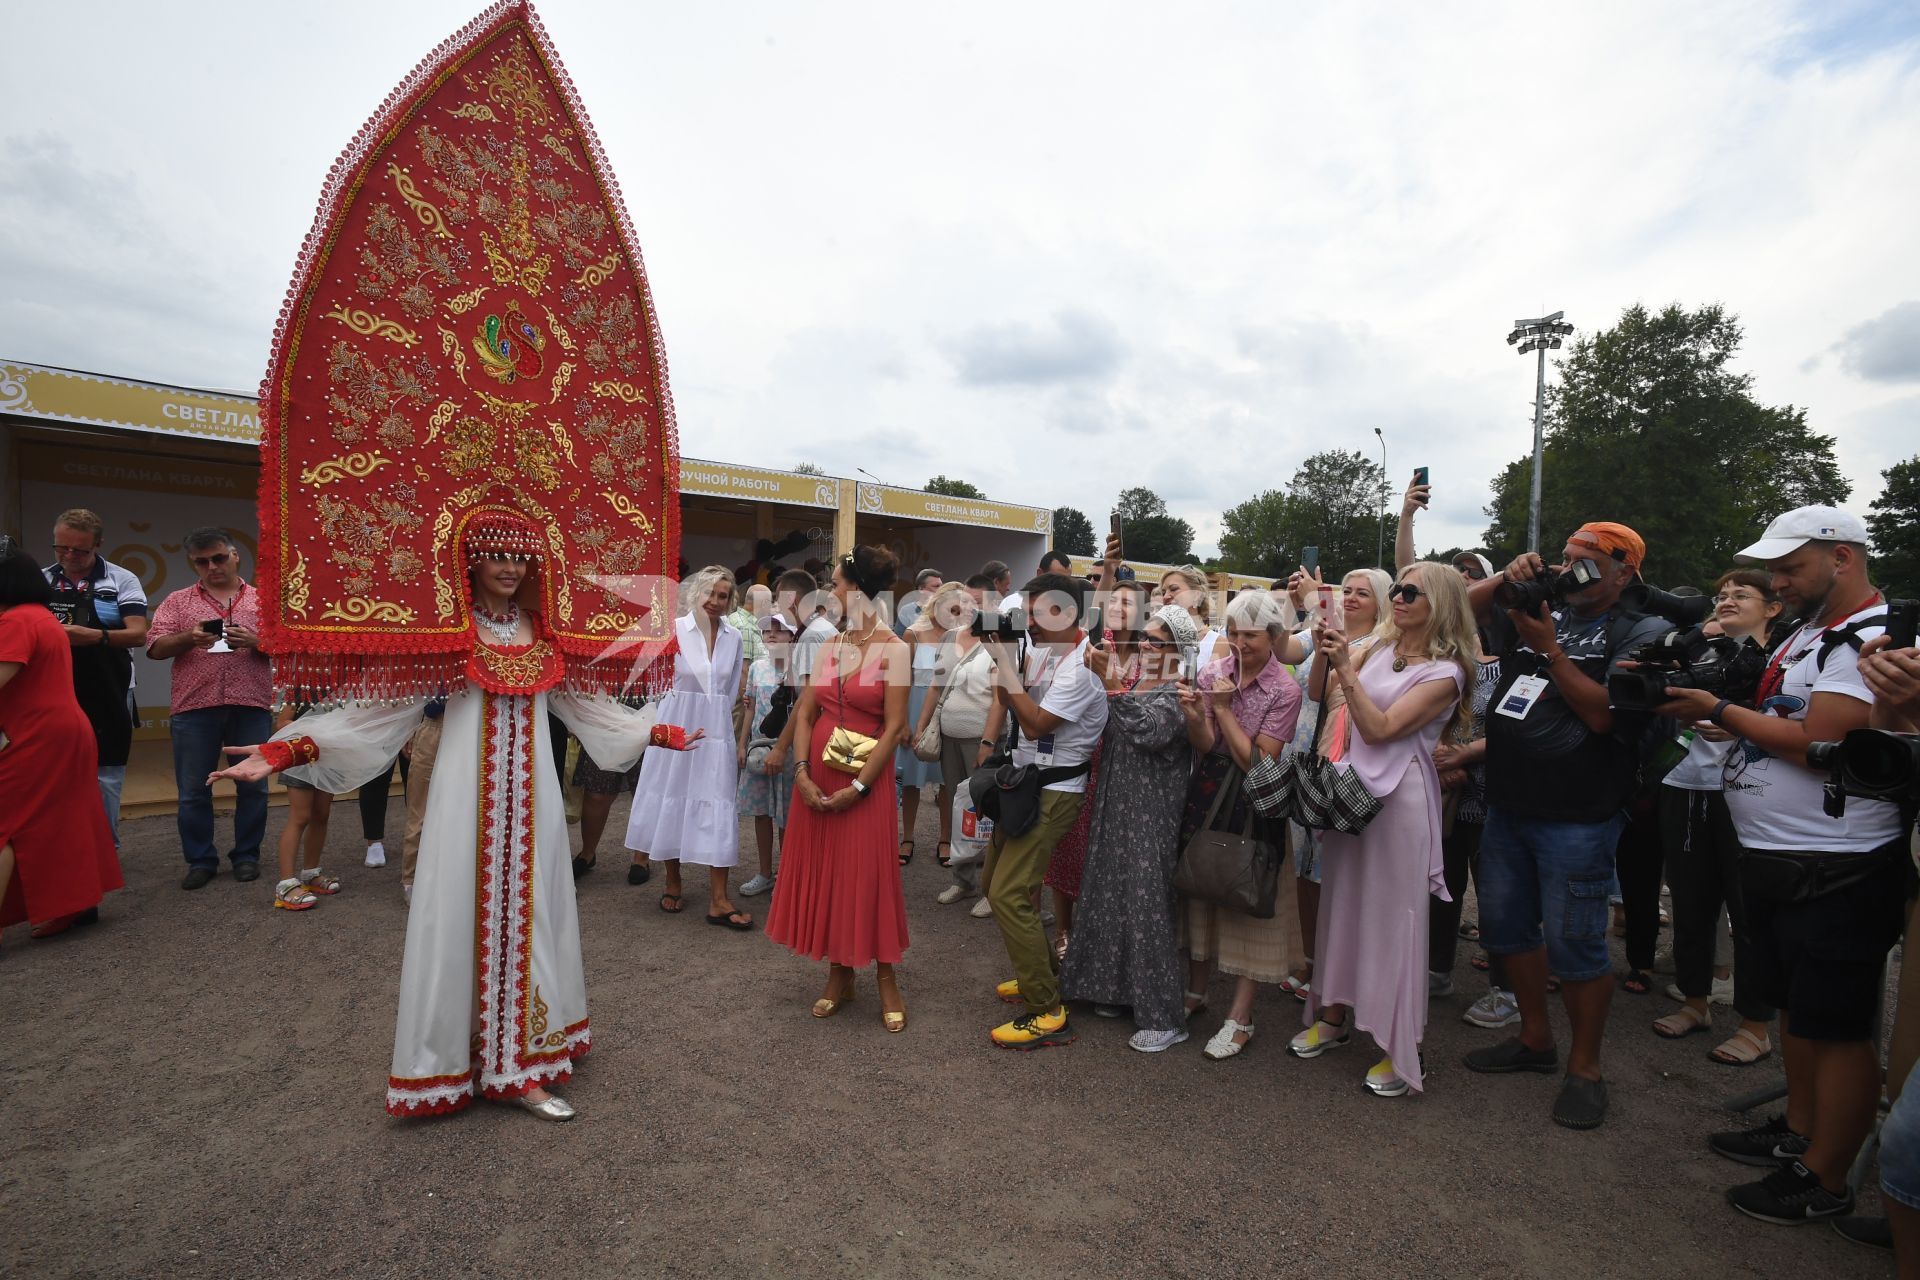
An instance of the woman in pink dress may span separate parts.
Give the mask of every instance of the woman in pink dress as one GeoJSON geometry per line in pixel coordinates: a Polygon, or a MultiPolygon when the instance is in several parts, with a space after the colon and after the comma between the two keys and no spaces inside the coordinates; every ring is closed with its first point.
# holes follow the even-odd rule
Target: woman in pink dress
{"type": "Polygon", "coordinates": [[[874,602],[893,587],[896,559],[881,547],[861,546],[835,564],[832,589],[846,623],[840,636],[821,646],[820,658],[792,713],[794,740],[811,744],[798,764],[780,871],[766,923],[766,935],[797,953],[831,965],[824,994],[812,1006],[813,1017],[830,1017],[853,997],[855,970],[873,963],[887,1032],[904,1031],[906,1014],[893,972],[909,941],[895,837],[894,788],[895,750],[905,733],[912,674],[909,647],[891,633],[874,602]],[[875,740],[856,775],[829,764],[826,749],[837,728],[875,740]]]}
{"type": "Polygon", "coordinates": [[[1343,762],[1384,806],[1359,836],[1323,833],[1316,969],[1306,1015],[1307,1028],[1289,1046],[1294,1056],[1310,1058],[1347,1043],[1353,1026],[1370,1033],[1385,1055],[1366,1073],[1365,1086],[1377,1096],[1394,1097],[1423,1087],[1419,1051],[1427,1017],[1428,896],[1446,898],[1441,845],[1441,790],[1432,756],[1442,733],[1462,708],[1470,707],[1476,648],[1474,625],[1461,577],[1444,564],[1409,565],[1389,594],[1392,618],[1357,660],[1337,635],[1315,630],[1316,650],[1329,656],[1332,675],[1345,691],[1351,737],[1343,762]]]}

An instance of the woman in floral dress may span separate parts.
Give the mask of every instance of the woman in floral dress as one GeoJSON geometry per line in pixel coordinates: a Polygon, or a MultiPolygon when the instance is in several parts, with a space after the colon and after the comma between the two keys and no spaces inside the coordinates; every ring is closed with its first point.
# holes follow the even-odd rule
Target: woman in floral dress
{"type": "MultiPolygon", "coordinates": [[[[1193,761],[1178,693],[1178,656],[1192,649],[1199,635],[1185,609],[1166,605],[1149,620],[1135,653],[1113,646],[1100,674],[1108,689],[1109,715],[1102,746],[1106,780],[1088,807],[1092,815],[1076,928],[1061,971],[1064,998],[1129,1007],[1138,1030],[1128,1043],[1138,1051],[1158,1052],[1187,1039],[1179,936],[1171,878],[1180,850],[1178,832],[1193,761]]],[[[1108,609],[1138,602],[1132,593],[1116,592],[1108,609]]]]}

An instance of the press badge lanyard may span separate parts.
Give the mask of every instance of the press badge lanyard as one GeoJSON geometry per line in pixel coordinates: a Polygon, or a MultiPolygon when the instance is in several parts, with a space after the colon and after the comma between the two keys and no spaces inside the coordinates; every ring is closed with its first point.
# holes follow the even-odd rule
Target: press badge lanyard
{"type": "MultiPolygon", "coordinates": [[[[1033,745],[1035,752],[1035,763],[1042,769],[1051,767],[1055,742],[1055,735],[1050,732],[1035,739],[1033,745]]],[[[1047,656],[1043,647],[1040,669],[1028,686],[1029,690],[1038,687],[1044,679],[1050,689],[1051,679],[1049,673],[1047,656]]],[[[1053,672],[1057,674],[1058,669],[1064,662],[1066,654],[1061,654],[1054,657],[1052,664],[1053,672]]]]}
{"type": "MultiPolygon", "coordinates": [[[[1524,721],[1552,683],[1549,677],[1537,674],[1519,676],[1500,698],[1495,710],[1495,714],[1524,721]]],[[[1609,615],[1603,613],[1594,624],[1567,638],[1583,639],[1592,634],[1595,628],[1606,624],[1609,615]]],[[[1563,650],[1566,642],[1562,639],[1563,650]]]]}

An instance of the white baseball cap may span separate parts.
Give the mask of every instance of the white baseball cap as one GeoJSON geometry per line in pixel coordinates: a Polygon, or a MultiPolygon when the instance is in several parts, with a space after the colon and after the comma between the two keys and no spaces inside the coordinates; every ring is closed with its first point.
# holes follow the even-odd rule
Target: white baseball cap
{"type": "Polygon", "coordinates": [[[1814,505],[1799,508],[1783,514],[1770,523],[1761,540],[1737,553],[1735,559],[1765,562],[1785,557],[1811,540],[1864,544],[1869,541],[1868,530],[1859,518],[1832,506],[1814,505]]]}

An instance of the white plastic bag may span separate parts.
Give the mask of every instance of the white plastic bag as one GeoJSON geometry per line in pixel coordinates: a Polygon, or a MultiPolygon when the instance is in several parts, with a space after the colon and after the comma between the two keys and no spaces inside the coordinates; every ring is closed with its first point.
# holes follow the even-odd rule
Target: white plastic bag
{"type": "Polygon", "coordinates": [[[993,821],[974,810],[970,788],[963,786],[956,789],[952,818],[951,863],[958,864],[983,861],[993,830],[993,821]]]}

